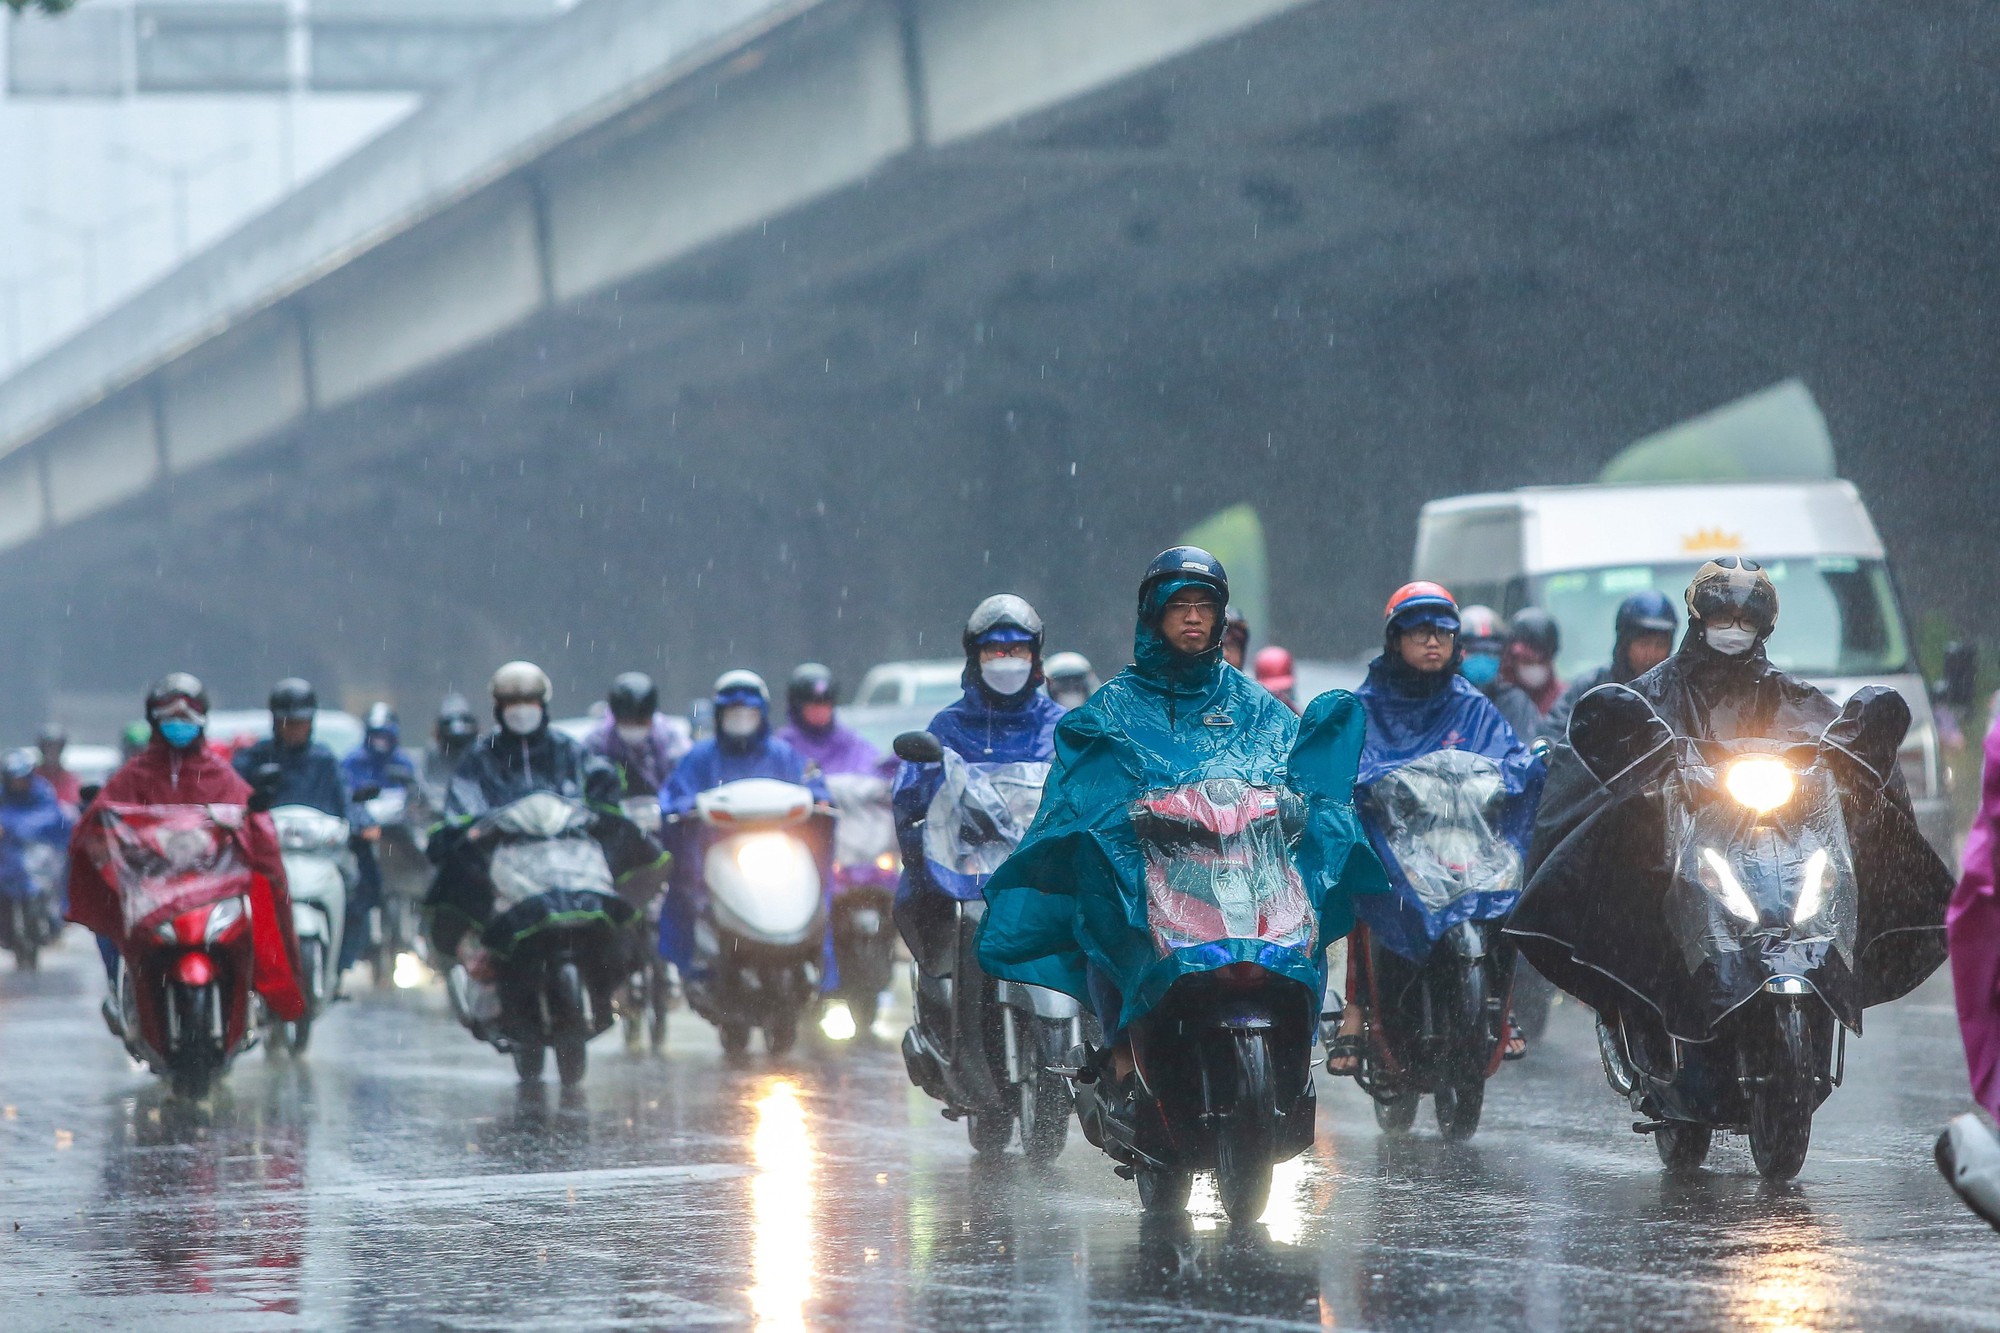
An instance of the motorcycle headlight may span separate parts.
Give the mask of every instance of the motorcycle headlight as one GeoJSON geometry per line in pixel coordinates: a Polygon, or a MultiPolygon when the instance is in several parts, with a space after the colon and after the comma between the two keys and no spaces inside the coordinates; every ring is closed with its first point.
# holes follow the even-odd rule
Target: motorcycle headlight
{"type": "Polygon", "coordinates": [[[1805,863],[1800,890],[1792,916],[1795,924],[1802,924],[1816,916],[1823,907],[1831,874],[1830,856],[1825,848],[1818,848],[1810,855],[1805,863]]]}
{"type": "Polygon", "coordinates": [[[208,942],[213,942],[224,932],[244,917],[245,901],[240,896],[219,901],[210,911],[204,936],[208,942]]]}
{"type": "Polygon", "coordinates": [[[1724,775],[1724,787],[1735,800],[1759,814],[1764,814],[1779,808],[1790,800],[1796,789],[1796,777],[1790,766],[1780,759],[1768,756],[1746,756],[1729,763],[1724,775]]]}
{"type": "Polygon", "coordinates": [[[897,861],[895,854],[888,852],[882,852],[875,860],[876,869],[884,873],[891,873],[896,869],[897,861]]]}
{"type": "Polygon", "coordinates": [[[739,868],[746,877],[754,882],[779,878],[794,865],[795,856],[790,839],[779,833],[766,833],[748,837],[735,852],[739,868]]]}
{"type": "Polygon", "coordinates": [[[1758,910],[1743,888],[1728,860],[1713,848],[1703,848],[1700,854],[1702,863],[1707,872],[1702,878],[1713,895],[1731,914],[1748,923],[1755,923],[1759,918],[1758,910]]]}

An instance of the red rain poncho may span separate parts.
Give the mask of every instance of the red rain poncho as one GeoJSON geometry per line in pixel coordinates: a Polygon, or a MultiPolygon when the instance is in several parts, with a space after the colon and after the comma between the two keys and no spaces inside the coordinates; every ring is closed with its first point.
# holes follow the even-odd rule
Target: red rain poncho
{"type": "Polygon", "coordinates": [[[1990,1113],[2000,1118],[2000,898],[1996,898],[1996,855],[2000,855],[2000,721],[1998,717],[1985,742],[1983,787],[1980,808],[1964,845],[1962,874],[1946,915],[1949,955],[1960,1023],[1975,1100],[1990,1113]]]}
{"type": "MultiPolygon", "coordinates": [[[[189,751],[176,751],[157,738],[112,775],[82,821],[71,848],[69,919],[124,948],[127,915],[117,887],[99,869],[106,835],[99,807],[178,806],[213,805],[242,808],[250,799],[251,789],[220,754],[203,742],[189,751]]],[[[243,819],[239,836],[250,874],[250,900],[254,962],[253,987],[276,1016],[291,1021],[304,1015],[305,1003],[297,981],[297,944],[280,849],[270,816],[258,812],[243,819]]]]}

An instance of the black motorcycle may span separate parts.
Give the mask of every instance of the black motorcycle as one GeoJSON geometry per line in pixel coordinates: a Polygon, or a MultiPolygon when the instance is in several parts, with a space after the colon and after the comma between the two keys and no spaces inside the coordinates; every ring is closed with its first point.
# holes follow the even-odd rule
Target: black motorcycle
{"type": "Polygon", "coordinates": [[[1522,856],[1499,832],[1509,794],[1500,765],[1479,753],[1450,749],[1431,752],[1380,777],[1362,795],[1363,814],[1388,847],[1402,899],[1425,920],[1452,921],[1433,939],[1411,933],[1399,953],[1372,930],[1356,932],[1365,947],[1353,949],[1353,989],[1365,1019],[1355,1078],[1374,1101],[1378,1125],[1387,1132],[1403,1132],[1413,1125],[1422,1095],[1432,1095],[1440,1133],[1451,1141],[1474,1135],[1482,1115],[1485,1084],[1503,1060],[1514,950],[1500,939],[1500,925],[1521,883],[1522,856]]]}
{"type": "Polygon", "coordinates": [[[1704,1162],[1716,1129],[1747,1134],[1757,1170],[1774,1181],[1795,1177],[1807,1159],[1814,1111],[1843,1080],[1846,1033],[1860,1033],[1863,1007],[1902,994],[1936,966],[1941,950],[1942,868],[1922,844],[1900,795],[1895,759],[1910,719],[1907,705],[1892,690],[1864,688],[1814,742],[1698,740],[1675,735],[1642,696],[1622,686],[1604,686],[1580,700],[1568,734],[1576,755],[1614,800],[1594,843],[1626,863],[1588,862],[1600,908],[1578,925],[1558,930],[1547,907],[1587,913],[1560,866],[1545,892],[1540,873],[1513,926],[1524,948],[1598,1010],[1601,1053],[1609,1083],[1630,1102],[1669,1170],[1691,1170],[1704,1162]]]}
{"type": "MultiPolygon", "coordinates": [[[[1136,1180],[1143,1206],[1152,1212],[1185,1209],[1195,1172],[1215,1171],[1221,1204],[1233,1223],[1257,1221],[1268,1203],[1274,1166],[1305,1151],[1313,1141],[1316,1110],[1312,1049],[1320,997],[1300,981],[1250,961],[1183,973],[1160,1002],[1127,1028],[1134,1076],[1118,1085],[1102,1052],[1075,1070],[1077,1115],[1086,1137],[1120,1164],[1120,1173],[1136,1180]]],[[[1145,860],[1148,928],[1163,959],[1225,941],[1255,940],[1311,959],[1319,947],[1317,918],[1289,856],[1282,822],[1283,792],[1220,778],[1151,793],[1131,805],[1135,832],[1145,860]]]]}
{"type": "Polygon", "coordinates": [[[1073,1100],[1070,1085],[1060,1072],[1092,1033],[1080,1005],[1072,997],[1043,987],[994,979],[978,965],[976,937],[985,906],[976,886],[1017,844],[1038,803],[1047,764],[961,765],[927,732],[899,735],[894,752],[908,762],[947,765],[947,778],[925,819],[922,833],[931,869],[912,871],[965,884],[965,898],[930,892],[922,909],[898,919],[915,961],[915,1020],[903,1037],[902,1049],[910,1081],[943,1104],[946,1117],[965,1120],[971,1145],[981,1155],[1004,1151],[1019,1121],[1022,1147],[1032,1161],[1052,1161],[1065,1147],[1073,1100]]]}
{"type": "Polygon", "coordinates": [[[37,970],[40,951],[55,941],[62,929],[60,886],[67,871],[63,849],[42,841],[30,841],[21,850],[26,893],[0,895],[0,947],[14,953],[17,969],[28,973],[37,970]]]}
{"type": "Polygon", "coordinates": [[[615,891],[610,863],[597,835],[601,821],[622,819],[552,793],[537,792],[485,813],[472,826],[466,845],[483,858],[493,894],[492,915],[480,938],[493,960],[497,1013],[461,964],[453,965],[446,980],[455,1011],[475,1036],[510,1054],[523,1082],[540,1079],[547,1051],[553,1048],[560,1081],[567,1087],[581,1082],[587,1070],[586,1043],[614,1022],[613,992],[633,971],[633,909],[615,891]]]}

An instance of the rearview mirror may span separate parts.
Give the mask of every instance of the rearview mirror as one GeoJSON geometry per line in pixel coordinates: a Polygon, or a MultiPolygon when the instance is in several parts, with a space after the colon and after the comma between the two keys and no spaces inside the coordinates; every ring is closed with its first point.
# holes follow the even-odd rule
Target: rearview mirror
{"type": "Polygon", "coordinates": [[[913,731],[899,734],[893,742],[893,749],[898,758],[910,763],[923,764],[941,763],[943,756],[943,749],[937,738],[927,731],[913,731]]]}
{"type": "Polygon", "coordinates": [[[1908,704],[1898,692],[1885,686],[1865,686],[1850,697],[1840,714],[1822,733],[1821,745],[1839,750],[1872,770],[1878,781],[1886,782],[1895,770],[1899,750],[1913,717],[1908,704]]]}
{"type": "Polygon", "coordinates": [[[1642,695],[1621,684],[1605,684],[1587,692],[1577,703],[1568,724],[1567,741],[1594,777],[1606,784],[1643,759],[1671,743],[1674,734],[1642,695]]]}

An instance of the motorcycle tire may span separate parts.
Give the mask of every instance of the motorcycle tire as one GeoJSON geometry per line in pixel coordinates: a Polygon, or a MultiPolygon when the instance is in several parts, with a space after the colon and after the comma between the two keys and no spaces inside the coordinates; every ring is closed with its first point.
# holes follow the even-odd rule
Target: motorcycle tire
{"type": "Polygon", "coordinates": [[[1399,1135],[1407,1132],[1414,1124],[1419,1106],[1420,1094],[1413,1092],[1402,1092],[1375,1099],[1374,1110],[1378,1128],[1385,1134],[1399,1135]]]}
{"type": "MultiPolygon", "coordinates": [[[[219,1053],[212,1050],[204,1040],[187,1046],[175,1053],[170,1068],[170,1087],[176,1097],[198,1102],[208,1097],[220,1067],[219,1053]]],[[[208,1033],[211,1025],[210,1007],[214,1001],[213,991],[207,986],[192,989],[175,986],[170,988],[168,1003],[183,1007],[178,1026],[182,1033],[208,1033]]]]}
{"type": "Polygon", "coordinates": [[[295,1057],[304,1054],[309,1044],[313,1027],[313,1017],[309,1012],[298,1020],[284,1024],[285,1042],[291,1055],[295,1057]]]}
{"type": "Polygon", "coordinates": [[[1653,1132],[1655,1146],[1663,1166],[1669,1174],[1689,1173],[1698,1169],[1704,1164],[1711,1147],[1713,1132],[1710,1126],[1681,1121],[1667,1121],[1653,1132]]]}
{"type": "Polygon", "coordinates": [[[532,1083],[541,1081],[544,1062],[545,1047],[537,1042],[524,1042],[514,1046],[512,1056],[519,1081],[523,1083],[532,1083]]]}
{"type": "Polygon", "coordinates": [[[1137,1169],[1135,1177],[1142,1207],[1147,1213],[1180,1213],[1185,1211],[1191,1195],[1193,1176],[1190,1172],[1174,1170],[1160,1170],[1142,1166],[1137,1169]]]}
{"type": "Polygon", "coordinates": [[[1047,1164],[1058,1158],[1064,1150],[1073,1109],[1073,1098],[1067,1081],[1060,1076],[1045,1070],[1038,1072],[1032,1083],[1021,1089],[1023,1109],[1021,1135],[1024,1152],[1031,1162],[1047,1164]]]}
{"type": "Polygon", "coordinates": [[[1816,1081],[1815,1046],[1805,1010],[1795,1003],[1778,1006],[1771,1016],[1765,1057],[1768,1080],[1755,1088],[1750,1096],[1749,1136],[1754,1164],[1761,1175],[1770,1181],[1789,1181],[1798,1175],[1809,1152],[1816,1081]]]}
{"type": "Polygon", "coordinates": [[[878,993],[865,991],[851,994],[846,1001],[858,1035],[870,1033],[878,1015],[880,997],[878,993]]]}
{"type": "Polygon", "coordinates": [[[1236,1225],[1256,1222],[1269,1202],[1276,1148],[1277,1094],[1266,1038],[1262,1032],[1235,1033],[1234,1054],[1236,1064],[1233,1105],[1221,1128],[1217,1144],[1217,1187],[1224,1212],[1236,1225]]]}
{"type": "Polygon", "coordinates": [[[27,942],[14,949],[17,971],[33,973],[38,971],[38,946],[32,942],[27,942]]]}
{"type": "Polygon", "coordinates": [[[747,1053],[750,1040],[750,1031],[747,1025],[732,1023],[718,1025],[717,1032],[722,1051],[726,1058],[734,1059],[741,1058],[747,1053]]]}
{"type": "Polygon", "coordinates": [[[998,1155],[1004,1151],[1012,1137],[1014,1125],[1013,1117],[1002,1112],[990,1114],[973,1113],[965,1117],[969,1141],[975,1153],[984,1156],[998,1155]]]}
{"type": "Polygon", "coordinates": [[[1482,1114],[1485,1083],[1483,1077],[1476,1076],[1438,1089],[1434,1096],[1434,1109],[1441,1136],[1448,1142],[1461,1142],[1472,1137],[1477,1131],[1482,1114]]]}
{"type": "Polygon", "coordinates": [[[790,1053],[796,1045],[799,1032],[798,1015],[789,1013],[771,1019],[764,1027],[766,1051],[772,1057],[781,1057],[790,1053]]]}
{"type": "Polygon", "coordinates": [[[580,1033],[560,1037],[554,1042],[555,1060],[559,1080],[562,1087],[571,1088],[581,1083],[587,1073],[587,1041],[580,1033]]]}

